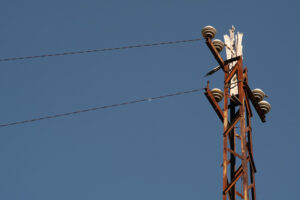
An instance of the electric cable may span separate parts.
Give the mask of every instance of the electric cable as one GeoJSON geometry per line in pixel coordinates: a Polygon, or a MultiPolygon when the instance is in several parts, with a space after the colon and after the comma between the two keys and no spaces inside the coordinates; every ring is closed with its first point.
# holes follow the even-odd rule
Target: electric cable
{"type": "Polygon", "coordinates": [[[181,92],[172,93],[160,96],[153,97],[140,99],[136,100],[129,101],[121,103],[108,105],[80,110],[75,111],[71,112],[63,113],[52,115],[44,116],[27,120],[12,122],[4,124],[0,124],[0,128],[6,127],[9,126],[13,126],[21,124],[29,123],[43,120],[57,118],[72,115],[78,114],[86,112],[95,111],[97,110],[110,108],[128,105],[131,104],[139,103],[149,101],[155,100],[159,100],[164,98],[182,95],[192,93],[198,92],[204,89],[202,88],[198,88],[196,89],[183,91],[181,92]]]}
{"type": "Polygon", "coordinates": [[[96,49],[88,50],[75,51],[65,52],[60,53],[46,54],[31,56],[18,57],[4,58],[0,58],[0,62],[12,61],[29,59],[33,59],[49,57],[62,56],[70,55],[81,54],[92,53],[109,51],[120,50],[136,48],[147,47],[156,46],[167,45],[192,42],[203,40],[205,38],[197,38],[195,39],[183,40],[171,41],[154,43],[144,44],[132,45],[119,47],[111,48],[96,49]]]}

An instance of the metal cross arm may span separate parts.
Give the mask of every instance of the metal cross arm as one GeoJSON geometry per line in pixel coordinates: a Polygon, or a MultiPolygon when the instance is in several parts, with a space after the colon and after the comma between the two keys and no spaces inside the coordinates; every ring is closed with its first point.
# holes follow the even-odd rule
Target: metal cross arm
{"type": "Polygon", "coordinates": [[[262,122],[265,123],[266,121],[264,112],[263,112],[254,96],[250,88],[246,82],[245,81],[243,86],[247,99],[250,99],[251,102],[257,112],[257,113],[259,116],[262,122]]]}
{"type": "Polygon", "coordinates": [[[237,56],[226,60],[224,61],[222,57],[221,58],[220,54],[212,42],[210,38],[206,38],[206,43],[209,48],[217,61],[222,69],[224,71],[225,71],[224,69],[225,65],[227,65],[231,63],[240,59],[241,57],[242,56],[237,56]]]}
{"type": "Polygon", "coordinates": [[[223,70],[224,72],[224,67],[225,63],[217,50],[213,44],[210,38],[208,38],[210,37],[206,38],[206,43],[209,48],[217,61],[223,70]]]}
{"type": "Polygon", "coordinates": [[[224,118],[224,114],[221,108],[214,97],[210,89],[209,88],[209,80],[207,83],[207,87],[205,89],[205,93],[204,93],[212,106],[218,116],[222,122],[223,124],[224,118]]]}

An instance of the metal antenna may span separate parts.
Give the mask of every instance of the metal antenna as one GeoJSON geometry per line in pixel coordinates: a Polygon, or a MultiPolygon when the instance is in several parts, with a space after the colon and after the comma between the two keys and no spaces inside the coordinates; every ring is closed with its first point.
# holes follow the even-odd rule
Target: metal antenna
{"type": "MultiPolygon", "coordinates": [[[[262,122],[266,122],[265,118],[265,114],[269,112],[271,107],[269,103],[263,100],[266,95],[259,89],[251,90],[248,84],[248,79],[247,68],[243,67],[242,46],[242,40],[243,34],[238,32],[236,36],[234,33],[235,29],[234,27],[229,31],[231,35],[224,35],[226,50],[227,60],[224,61],[220,55],[220,40],[211,40],[216,34],[216,29],[210,26],[202,28],[202,34],[206,40],[206,43],[208,47],[224,73],[224,92],[216,88],[209,90],[209,80],[204,93],[218,116],[223,124],[224,129],[223,134],[223,183],[222,200],[234,200],[238,199],[249,200],[250,194],[252,200],[256,200],[255,177],[256,169],[253,156],[252,135],[251,121],[252,113],[250,102],[251,102],[260,118],[262,122]],[[223,109],[218,105],[224,95],[224,105],[223,109]],[[235,126],[239,125],[239,129],[235,126]]],[[[218,71],[213,69],[209,75],[216,71],[218,71]]]]}

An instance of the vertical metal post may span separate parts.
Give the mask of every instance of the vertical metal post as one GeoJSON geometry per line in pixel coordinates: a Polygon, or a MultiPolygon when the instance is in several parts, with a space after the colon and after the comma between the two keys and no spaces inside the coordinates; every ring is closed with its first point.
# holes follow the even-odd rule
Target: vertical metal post
{"type": "MultiPolygon", "coordinates": [[[[227,142],[227,137],[225,134],[223,137],[223,174],[223,191],[225,190],[228,184],[227,173],[228,166],[227,165],[228,161],[227,154],[227,146],[228,140],[227,142]]],[[[224,86],[224,117],[223,121],[224,133],[228,128],[228,87],[224,86]]],[[[226,200],[227,198],[227,194],[225,193],[223,193],[223,198],[221,199],[226,200]]],[[[226,65],[224,70],[227,70],[228,72],[228,65],[226,65]]],[[[225,81],[227,78],[227,73],[225,73],[225,81]]]]}
{"type": "MultiPolygon", "coordinates": [[[[236,151],[235,134],[235,128],[230,131],[229,136],[230,148],[232,151],[236,151]]],[[[232,154],[230,154],[230,162],[231,172],[230,170],[231,176],[231,181],[235,180],[234,179],[235,169],[236,160],[234,155],[232,154]]],[[[236,103],[232,100],[230,100],[230,121],[232,122],[234,120],[236,112],[236,103]]],[[[235,184],[230,191],[231,193],[231,200],[235,200],[235,184]]]]}
{"type": "Polygon", "coordinates": [[[240,124],[240,132],[241,142],[242,162],[243,174],[242,178],[243,182],[243,186],[244,200],[248,200],[249,199],[248,190],[248,168],[247,163],[248,165],[247,152],[248,154],[246,137],[245,128],[245,95],[243,89],[243,73],[242,58],[240,58],[240,60],[238,62],[238,89],[239,101],[241,102],[240,109],[240,117],[241,115],[240,124]]]}

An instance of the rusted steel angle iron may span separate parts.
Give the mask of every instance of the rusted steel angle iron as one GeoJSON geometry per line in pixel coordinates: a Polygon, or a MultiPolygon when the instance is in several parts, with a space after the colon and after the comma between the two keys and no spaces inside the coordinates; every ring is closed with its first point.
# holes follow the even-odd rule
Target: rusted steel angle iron
{"type": "Polygon", "coordinates": [[[231,98],[230,99],[238,105],[240,105],[241,107],[242,104],[240,100],[234,95],[233,95],[229,97],[231,98]]]}
{"type": "MultiPolygon", "coordinates": [[[[229,194],[229,198],[230,200],[234,200],[234,192],[233,194],[231,189],[228,194],[229,194]]],[[[227,178],[227,185],[229,185],[229,182],[227,178]]]]}
{"type": "Polygon", "coordinates": [[[210,103],[215,111],[222,122],[224,121],[224,114],[222,110],[216,101],[211,92],[209,88],[205,88],[205,94],[210,103]]]}
{"type": "Polygon", "coordinates": [[[226,137],[228,134],[234,127],[240,119],[241,117],[242,116],[238,115],[234,118],[233,122],[231,122],[231,123],[227,129],[227,130],[222,134],[226,137]]]}
{"type": "Polygon", "coordinates": [[[243,199],[244,199],[244,196],[240,193],[237,191],[236,190],[236,194],[243,199]]]}
{"type": "Polygon", "coordinates": [[[237,71],[238,67],[238,63],[236,63],[236,64],[232,69],[230,73],[226,79],[225,82],[225,84],[228,84],[231,79],[237,71]]]}
{"type": "Polygon", "coordinates": [[[227,148],[226,149],[226,150],[235,156],[241,159],[242,161],[243,159],[242,155],[239,154],[231,149],[227,148]]]}
{"type": "Polygon", "coordinates": [[[254,186],[254,184],[250,184],[249,186],[248,184],[248,190],[253,188],[254,186]]]}
{"type": "Polygon", "coordinates": [[[223,194],[226,194],[232,187],[239,179],[243,173],[243,169],[241,165],[237,171],[236,170],[235,176],[233,180],[231,182],[226,188],[223,192],[223,194]]]}
{"type": "Polygon", "coordinates": [[[213,45],[211,40],[210,38],[206,38],[206,43],[212,53],[219,64],[223,70],[224,72],[224,65],[225,65],[223,60],[219,53],[216,49],[214,45],[213,45]]]}
{"type": "Polygon", "coordinates": [[[210,38],[206,38],[206,43],[212,53],[219,64],[223,70],[224,72],[224,66],[232,62],[239,60],[242,57],[238,56],[224,61],[217,50],[216,49],[212,42],[210,38]]]}
{"type": "Polygon", "coordinates": [[[250,163],[255,173],[257,172],[254,160],[252,150],[251,152],[249,143],[247,143],[248,153],[249,153],[250,163]]]}
{"type": "Polygon", "coordinates": [[[259,105],[255,98],[254,97],[254,96],[250,88],[246,82],[244,82],[244,86],[243,87],[245,92],[247,96],[250,100],[252,104],[257,112],[260,118],[263,123],[266,122],[265,117],[265,115],[264,115],[262,110],[261,110],[259,105]]]}
{"type": "MultiPolygon", "coordinates": [[[[234,196],[235,198],[233,191],[234,190],[230,190],[228,193],[229,197],[229,200],[234,200],[234,196]]],[[[227,185],[229,185],[229,182],[227,178],[227,185]]]]}
{"type": "Polygon", "coordinates": [[[224,62],[225,65],[238,60],[242,57],[240,56],[236,56],[238,57],[234,57],[226,60],[224,62]]]}
{"type": "Polygon", "coordinates": [[[245,95],[245,100],[246,108],[251,118],[253,115],[252,110],[249,102],[248,95],[245,95]]]}

